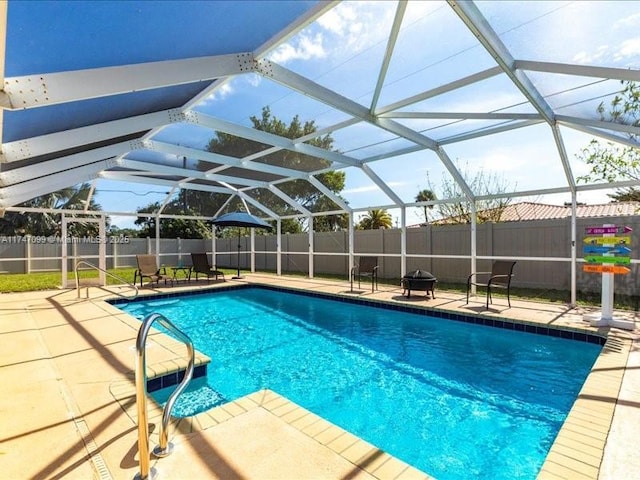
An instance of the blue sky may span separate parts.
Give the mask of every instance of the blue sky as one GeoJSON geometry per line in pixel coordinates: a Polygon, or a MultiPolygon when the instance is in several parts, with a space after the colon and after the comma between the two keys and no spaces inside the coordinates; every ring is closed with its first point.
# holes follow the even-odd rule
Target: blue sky
{"type": "MultiPolygon", "coordinates": [[[[516,59],[639,69],[640,65],[640,2],[501,2],[480,2],[478,6],[516,59]]],[[[287,68],[366,106],[370,105],[396,6],[395,2],[347,2],[339,5],[272,52],[269,58],[287,68]]],[[[493,60],[447,5],[440,2],[410,2],[377,106],[383,106],[495,65],[493,60]]],[[[445,146],[448,156],[468,168],[471,176],[481,169],[503,179],[514,190],[522,191],[567,185],[550,128],[542,124],[445,146]]],[[[211,115],[249,126],[249,116],[260,115],[263,106],[268,106],[274,115],[287,122],[297,113],[304,120],[314,120],[320,129],[348,118],[344,114],[255,74],[248,74],[231,80],[196,108],[211,115]]],[[[520,105],[524,98],[521,92],[501,75],[448,94],[435,97],[406,109],[417,111],[479,112],[494,111],[533,113],[530,107],[520,105]]],[[[596,119],[595,108],[600,101],[607,101],[619,86],[617,81],[600,82],[575,76],[531,72],[530,79],[562,114],[596,119]]],[[[427,175],[436,188],[448,174],[434,152],[423,151],[373,162],[369,165],[405,202],[413,201],[417,192],[428,187],[427,175]]],[[[364,158],[410,144],[404,140],[389,141],[381,132],[363,123],[333,133],[336,148],[355,158],[364,158]]],[[[166,189],[155,186],[124,185],[100,180],[97,201],[107,210],[122,211],[163,199],[166,189]],[[137,194],[111,193],[104,190],[131,190],[137,194]]],[[[392,203],[359,169],[348,168],[346,186],[343,195],[354,208],[392,203]]],[[[587,172],[586,166],[575,157],[592,137],[568,128],[560,127],[575,177],[587,172]]],[[[473,121],[443,126],[441,121],[422,119],[400,119],[399,122],[424,131],[425,135],[438,139],[453,135],[473,121]]],[[[165,134],[180,134],[180,144],[203,147],[211,137],[210,131],[193,127],[165,134]]],[[[567,195],[537,196],[514,199],[556,204],[571,200],[567,195]]],[[[608,202],[606,191],[581,193],[578,200],[589,203],[608,202]]],[[[421,218],[419,209],[408,213],[407,224],[418,223],[421,218]]],[[[496,121],[476,120],[477,125],[491,126],[496,121]]],[[[121,227],[131,223],[118,218],[113,221],[121,227]]]]}

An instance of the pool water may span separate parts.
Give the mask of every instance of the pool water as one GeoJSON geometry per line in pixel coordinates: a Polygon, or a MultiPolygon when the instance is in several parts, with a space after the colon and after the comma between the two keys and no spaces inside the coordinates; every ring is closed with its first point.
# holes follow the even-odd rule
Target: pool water
{"type": "MultiPolygon", "coordinates": [[[[211,357],[205,390],[194,393],[196,399],[202,397],[213,406],[267,387],[438,479],[534,479],[601,348],[594,344],[446,320],[439,318],[259,288],[247,288],[194,296],[135,302],[121,308],[142,319],[152,312],[162,313],[190,336],[196,348],[211,357]]],[[[186,412],[198,411],[191,405],[186,412]]]]}

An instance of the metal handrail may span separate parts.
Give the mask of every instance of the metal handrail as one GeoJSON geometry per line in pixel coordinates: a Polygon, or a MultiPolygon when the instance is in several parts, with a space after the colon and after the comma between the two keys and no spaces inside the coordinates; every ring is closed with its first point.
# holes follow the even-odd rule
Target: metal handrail
{"type": "MultiPolygon", "coordinates": [[[[74,271],[75,273],[76,287],[78,294],[77,298],[80,298],[80,286],[78,273],[80,264],[83,264],[95,270],[102,272],[130,286],[135,290],[135,294],[131,297],[117,292],[113,292],[119,296],[126,299],[133,300],[138,297],[139,291],[136,285],[117,275],[111,273],[106,270],[84,260],[81,260],[76,263],[74,271]]],[[[87,297],[88,299],[88,292],[87,297]]]]}
{"type": "Polygon", "coordinates": [[[159,435],[159,445],[154,448],[153,453],[155,457],[163,457],[169,455],[173,450],[173,444],[168,441],[168,426],[171,416],[171,412],[178,397],[187,387],[193,376],[195,361],[195,352],[191,339],[174,325],[174,324],[161,314],[154,313],[147,316],[143,321],[136,340],[136,367],[135,372],[136,400],[138,416],[138,442],[140,469],[140,473],[135,476],[135,480],[145,480],[155,478],[156,470],[150,467],[149,436],[147,406],[146,341],[151,327],[156,320],[164,327],[169,330],[180,340],[186,344],[189,357],[189,361],[183,379],[166,402],[163,412],[159,435]]]}

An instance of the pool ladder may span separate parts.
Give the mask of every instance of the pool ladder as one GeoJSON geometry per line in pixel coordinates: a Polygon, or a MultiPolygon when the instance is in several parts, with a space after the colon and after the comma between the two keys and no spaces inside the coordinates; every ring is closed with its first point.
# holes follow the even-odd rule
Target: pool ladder
{"type": "Polygon", "coordinates": [[[157,312],[147,316],[143,321],[136,340],[136,362],[135,375],[136,399],[138,418],[138,443],[140,471],[133,479],[138,480],[153,480],[157,474],[156,469],[150,467],[149,435],[147,405],[146,343],[149,332],[154,322],[158,321],[161,325],[171,332],[187,346],[189,361],[183,379],[168,399],[163,410],[162,420],[159,433],[159,444],[153,449],[153,455],[160,458],[169,455],[173,449],[173,444],[168,441],[168,428],[172,410],[178,397],[187,387],[193,376],[195,360],[195,354],[193,344],[190,338],[165,317],[157,312]]]}
{"type": "MultiPolygon", "coordinates": [[[[92,269],[102,272],[111,277],[122,282],[127,285],[131,287],[135,292],[132,296],[128,296],[118,292],[113,292],[117,295],[128,300],[133,300],[139,295],[139,291],[135,284],[132,283],[123,278],[84,260],[81,260],[76,263],[74,271],[75,273],[75,278],[77,293],[77,298],[80,299],[81,297],[80,279],[79,276],[80,266],[83,265],[92,269]]],[[[89,287],[87,287],[86,294],[86,298],[89,298],[89,287]]]]}

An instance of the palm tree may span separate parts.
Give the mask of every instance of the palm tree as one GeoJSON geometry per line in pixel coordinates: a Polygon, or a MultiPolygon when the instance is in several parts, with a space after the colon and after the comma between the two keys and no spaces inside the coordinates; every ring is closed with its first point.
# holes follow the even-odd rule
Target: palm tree
{"type": "MultiPolygon", "coordinates": [[[[24,214],[16,212],[8,212],[0,222],[0,233],[6,235],[29,235],[44,236],[59,235],[61,227],[60,214],[51,212],[24,214]]],[[[89,196],[91,185],[87,182],[74,187],[70,187],[37,197],[21,204],[21,206],[48,209],[84,210],[86,201],[89,196]]],[[[77,236],[94,236],[98,234],[98,225],[94,223],[74,223],[70,227],[69,235],[77,236]]],[[[89,211],[94,211],[102,209],[92,196],[89,202],[89,211]]]]}
{"type": "Polygon", "coordinates": [[[366,216],[361,219],[357,227],[359,229],[363,230],[378,229],[382,228],[384,229],[388,229],[392,227],[392,217],[386,210],[382,209],[373,209],[368,212],[366,216]]]}
{"type": "MultiPolygon", "coordinates": [[[[424,189],[417,193],[416,198],[415,197],[416,202],[432,201],[437,199],[437,198],[434,192],[428,189],[424,189]]],[[[428,223],[427,209],[433,209],[434,205],[425,205],[421,208],[423,208],[425,219],[425,223],[428,223]]]]}

